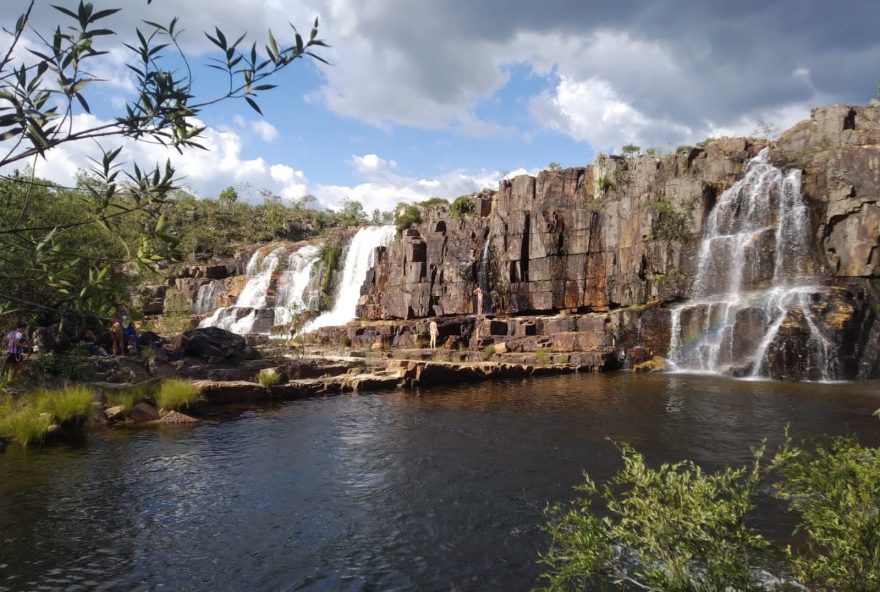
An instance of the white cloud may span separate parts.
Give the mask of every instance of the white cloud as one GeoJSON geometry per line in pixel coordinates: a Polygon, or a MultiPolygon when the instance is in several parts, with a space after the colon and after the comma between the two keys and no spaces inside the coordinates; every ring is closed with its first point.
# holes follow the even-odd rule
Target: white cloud
{"type": "Polygon", "coordinates": [[[271,142],[279,137],[279,131],[271,124],[264,120],[255,120],[251,122],[251,128],[264,142],[271,142]]]}
{"type": "Polygon", "coordinates": [[[397,163],[393,160],[385,160],[374,154],[368,154],[360,156],[353,155],[350,162],[356,171],[362,174],[372,175],[381,171],[395,168],[397,163]]]}
{"type": "Polygon", "coordinates": [[[566,77],[561,77],[553,93],[545,92],[534,99],[531,106],[533,114],[547,126],[558,130],[602,150],[613,150],[628,142],[646,145],[661,143],[672,137],[676,141],[692,136],[692,130],[682,125],[667,121],[650,118],[622,99],[607,81],[594,78],[583,81],[576,81],[566,77]]]}

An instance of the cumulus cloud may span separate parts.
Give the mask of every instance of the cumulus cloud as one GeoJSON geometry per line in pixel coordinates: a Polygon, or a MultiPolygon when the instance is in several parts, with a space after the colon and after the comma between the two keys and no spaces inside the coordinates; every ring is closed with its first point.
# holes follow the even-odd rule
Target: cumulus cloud
{"type": "MultiPolygon", "coordinates": [[[[399,125],[444,130],[477,137],[523,135],[552,130],[603,150],[628,142],[661,146],[698,140],[709,135],[752,133],[763,123],[784,127],[807,115],[811,105],[832,102],[865,102],[873,92],[880,47],[876,34],[880,3],[858,0],[830,3],[819,0],[787,1],[745,0],[729,4],[695,0],[621,1],[606,5],[573,0],[522,1],[496,0],[451,0],[413,3],[402,0],[314,0],[307,4],[291,0],[266,2],[189,0],[172,8],[186,29],[181,41],[191,57],[211,48],[200,30],[218,24],[231,38],[246,30],[261,39],[270,27],[282,43],[294,38],[287,21],[306,27],[320,15],[322,36],[334,46],[320,53],[335,65],[321,69],[322,83],[308,97],[336,114],[390,130],[399,125]],[[507,108],[521,110],[499,123],[485,106],[523,81],[511,76],[513,65],[534,75],[529,81],[529,96],[507,108]]],[[[269,122],[248,120],[232,130],[212,129],[209,141],[218,154],[183,157],[192,184],[213,192],[216,179],[265,179],[284,194],[321,188],[274,166],[297,167],[270,157],[247,159],[240,155],[245,133],[271,143],[279,132],[269,122]]],[[[328,204],[357,195],[374,204],[401,198],[419,199],[429,192],[455,194],[458,188],[473,185],[451,173],[431,180],[396,176],[392,160],[365,153],[349,162],[365,183],[351,187],[325,185],[328,204]]],[[[134,3],[110,22],[125,40],[144,19],[167,21],[167,7],[134,3]]],[[[132,91],[130,76],[121,65],[127,54],[120,49],[96,64],[119,96],[132,91]]],[[[59,16],[47,3],[37,3],[33,22],[42,32],[54,28],[59,16]]],[[[75,153],[63,151],[50,165],[67,175],[80,163],[75,153]]],[[[0,20],[13,23],[22,5],[0,2],[0,20]]]]}
{"type": "Polygon", "coordinates": [[[270,142],[278,138],[279,134],[278,130],[271,124],[264,120],[255,120],[251,122],[251,128],[264,142],[270,142]]]}
{"type": "Polygon", "coordinates": [[[373,174],[385,169],[391,169],[397,166],[395,160],[385,160],[374,154],[367,154],[361,156],[353,155],[351,159],[351,164],[357,172],[364,174],[373,174]]]}
{"type": "Polygon", "coordinates": [[[340,207],[346,199],[360,201],[369,212],[374,209],[389,210],[401,202],[423,201],[432,197],[443,197],[448,198],[471,193],[486,188],[496,187],[502,175],[496,171],[479,171],[472,174],[461,171],[451,171],[433,178],[418,178],[397,174],[392,170],[396,164],[393,160],[384,159],[376,154],[368,154],[361,156],[353,156],[350,163],[354,171],[363,178],[362,182],[351,185],[320,184],[310,187],[310,191],[323,203],[330,207],[340,207]]]}

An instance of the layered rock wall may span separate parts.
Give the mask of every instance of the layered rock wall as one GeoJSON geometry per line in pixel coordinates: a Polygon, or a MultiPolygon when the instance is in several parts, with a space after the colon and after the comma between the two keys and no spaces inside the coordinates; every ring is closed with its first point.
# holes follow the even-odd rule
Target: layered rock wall
{"type": "MultiPolygon", "coordinates": [[[[581,337],[551,336],[554,349],[574,348],[607,354],[616,349],[623,358],[637,346],[635,335],[649,335],[654,353],[665,354],[669,343],[669,307],[689,298],[704,224],[718,197],[740,177],[748,160],[769,144],[771,162],[782,169],[802,169],[802,191],[809,210],[809,245],[803,257],[813,283],[830,287],[827,292],[812,294],[811,320],[794,310],[784,321],[779,339],[767,349],[770,376],[786,378],[810,378],[798,370],[808,355],[803,335],[816,335],[808,323],[819,324],[836,348],[841,377],[877,375],[878,285],[880,266],[880,107],[834,106],[814,110],[810,118],[784,133],[776,142],[742,138],[713,140],[706,148],[683,148],[668,156],[631,158],[601,157],[587,167],[541,172],[537,177],[523,176],[503,181],[498,190],[472,195],[474,214],[456,217],[445,204],[428,208],[424,222],[409,229],[380,253],[364,285],[358,311],[361,319],[396,320],[475,313],[474,288],[484,289],[487,312],[499,315],[522,315],[563,311],[593,314],[625,309],[631,314],[600,322],[604,337],[581,344],[581,337]]],[[[752,271],[751,285],[765,289],[773,288],[772,255],[777,248],[774,232],[756,235],[754,248],[767,254],[752,271]]],[[[709,308],[698,322],[710,326],[709,308]]],[[[748,331],[748,321],[738,331],[748,331]]],[[[562,333],[585,333],[579,329],[562,333]]]]}

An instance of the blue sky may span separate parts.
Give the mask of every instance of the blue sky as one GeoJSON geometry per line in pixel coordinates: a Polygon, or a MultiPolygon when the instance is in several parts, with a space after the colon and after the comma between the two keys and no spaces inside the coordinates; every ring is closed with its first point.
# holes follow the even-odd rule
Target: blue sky
{"type": "MultiPolygon", "coordinates": [[[[586,165],[597,151],[614,151],[629,142],[668,150],[712,136],[751,134],[767,122],[781,130],[808,116],[811,106],[840,102],[867,103],[878,81],[880,3],[864,1],[828,3],[811,0],[764,1],[743,0],[732,5],[691,0],[618,1],[612,4],[574,0],[549,0],[539,3],[516,0],[275,0],[255,4],[244,0],[171,2],[95,2],[96,8],[126,6],[110,23],[121,35],[106,40],[111,53],[98,65],[97,74],[109,80],[88,91],[95,119],[80,115],[80,124],[110,119],[133,90],[124,66],[128,56],[119,46],[142,18],[165,21],[174,13],[187,30],[182,43],[196,69],[198,92],[211,95],[221,87],[213,72],[202,67],[211,49],[200,30],[218,25],[231,37],[244,32],[261,44],[269,27],[280,39],[289,41],[288,20],[307,29],[316,15],[321,19],[320,36],[333,46],[321,52],[333,66],[301,61],[282,73],[278,88],[261,97],[262,118],[242,102],[226,103],[201,113],[210,151],[171,156],[191,191],[208,198],[232,184],[248,199],[259,200],[258,189],[266,188],[290,200],[309,192],[328,208],[356,198],[368,208],[391,208],[395,203],[438,195],[449,198],[495,184],[503,174],[534,173],[554,161],[566,166],[586,165]]],[[[36,168],[41,175],[68,183],[95,148],[86,146],[57,150],[36,168]]],[[[28,44],[60,20],[47,2],[36,2],[28,44]]],[[[148,146],[126,143],[123,151],[130,162],[159,161],[169,155],[148,146]]],[[[28,3],[22,0],[0,5],[0,22],[12,23],[28,3]]],[[[0,50],[10,37],[0,36],[0,50]]]]}

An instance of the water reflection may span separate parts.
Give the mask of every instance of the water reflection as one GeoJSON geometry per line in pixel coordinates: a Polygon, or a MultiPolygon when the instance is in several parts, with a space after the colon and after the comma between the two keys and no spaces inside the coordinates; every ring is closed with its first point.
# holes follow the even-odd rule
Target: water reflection
{"type": "MultiPolygon", "coordinates": [[[[766,436],[771,446],[780,440],[784,424],[790,423],[795,438],[821,432],[862,434],[866,442],[880,444],[880,431],[870,413],[880,405],[875,385],[790,385],[681,375],[651,376],[621,374],[547,378],[416,391],[318,398],[253,410],[184,430],[107,433],[86,446],[27,451],[11,448],[0,456],[0,589],[129,589],[412,590],[528,589],[536,579],[535,558],[546,542],[540,528],[545,502],[569,497],[584,468],[599,480],[607,477],[619,466],[612,440],[633,442],[654,463],[688,457],[710,466],[747,461],[750,447],[766,436]]],[[[774,513],[763,513],[772,531],[774,513]]]]}

